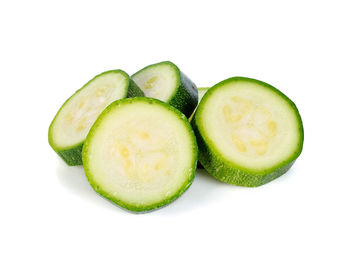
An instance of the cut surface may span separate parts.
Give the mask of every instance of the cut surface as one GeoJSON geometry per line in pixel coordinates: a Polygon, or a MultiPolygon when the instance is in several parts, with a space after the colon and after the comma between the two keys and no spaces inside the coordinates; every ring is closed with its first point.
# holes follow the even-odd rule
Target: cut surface
{"type": "Polygon", "coordinates": [[[121,206],[134,211],[143,211],[153,209],[165,205],[183,193],[192,182],[194,175],[197,157],[197,148],[194,135],[186,118],[179,112],[167,104],[153,99],[141,98],[134,98],[116,101],[104,111],[90,131],[84,146],[83,155],[84,168],[90,183],[97,192],[121,206]]]}
{"type": "Polygon", "coordinates": [[[179,72],[177,68],[172,64],[167,62],[163,62],[163,63],[151,65],[138,72],[132,76],[133,79],[143,92],[144,92],[145,96],[155,98],[165,102],[168,102],[175,92],[179,85],[179,72]]]}
{"type": "Polygon", "coordinates": [[[232,78],[215,86],[206,94],[198,108],[196,115],[196,122],[203,137],[205,142],[217,153],[224,159],[237,167],[254,172],[261,172],[278,167],[282,163],[287,161],[300,149],[302,137],[300,129],[301,125],[300,117],[294,108],[291,101],[277,90],[273,90],[263,83],[258,81],[246,78],[232,78]]]}
{"type": "Polygon", "coordinates": [[[103,110],[113,101],[126,97],[129,78],[126,73],[119,71],[110,71],[97,76],[69,99],[62,107],[56,116],[50,128],[50,137],[53,146],[57,149],[62,149],[73,146],[84,141],[92,125],[103,110]]]}

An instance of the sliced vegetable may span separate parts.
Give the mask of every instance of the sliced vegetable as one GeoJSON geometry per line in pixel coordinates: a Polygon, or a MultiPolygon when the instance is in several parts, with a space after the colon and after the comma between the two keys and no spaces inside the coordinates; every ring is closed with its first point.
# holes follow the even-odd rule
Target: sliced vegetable
{"type": "Polygon", "coordinates": [[[92,125],[103,110],[112,102],[116,100],[132,96],[143,96],[143,93],[124,71],[120,70],[112,70],[100,74],[95,77],[86,84],[68,99],[59,110],[53,120],[49,128],[49,142],[51,146],[64,161],[69,165],[82,165],[81,153],[84,141],[92,125]]]}
{"type": "Polygon", "coordinates": [[[177,66],[171,62],[165,61],[145,67],[133,75],[132,78],[141,89],[147,97],[155,98],[167,103],[176,108],[189,117],[192,113],[197,105],[198,101],[198,93],[196,85],[185,75],[181,72],[177,66]]]}
{"type": "Polygon", "coordinates": [[[201,101],[195,114],[192,124],[196,135],[199,148],[199,160],[206,170],[214,177],[224,182],[237,185],[253,187],[262,185],[282,175],[289,169],[300,154],[303,146],[303,128],[302,121],[297,108],[293,102],[280,91],[268,84],[257,80],[241,77],[234,77],[221,82],[209,89],[201,101]]]}
{"type": "Polygon", "coordinates": [[[186,117],[176,109],[165,103],[155,99],[140,97],[116,101],[105,109],[92,127],[85,142],[83,150],[83,160],[85,172],[90,183],[94,190],[107,199],[128,210],[139,212],[151,210],[164,206],[179,197],[191,184],[195,174],[197,159],[197,146],[194,134],[186,117]]]}

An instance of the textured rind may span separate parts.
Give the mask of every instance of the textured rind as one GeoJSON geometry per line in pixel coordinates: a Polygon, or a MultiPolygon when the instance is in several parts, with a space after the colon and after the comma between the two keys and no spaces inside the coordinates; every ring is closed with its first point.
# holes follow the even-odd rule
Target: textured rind
{"type": "Polygon", "coordinates": [[[123,208],[133,212],[146,212],[154,210],[164,206],[172,202],[178,198],[189,188],[193,181],[195,175],[196,167],[198,156],[198,149],[196,139],[194,133],[190,124],[185,116],[179,111],[173,107],[166,103],[156,99],[143,97],[137,97],[131,98],[118,100],[110,104],[102,113],[96,121],[92,127],[86,139],[83,149],[82,154],[84,170],[88,180],[93,189],[99,194],[113,203],[123,208]],[[186,181],[180,189],[175,193],[171,196],[157,203],[149,205],[141,206],[143,205],[137,206],[133,205],[119,199],[114,196],[109,194],[100,188],[98,184],[94,181],[91,173],[89,169],[89,144],[94,135],[103,119],[105,115],[109,113],[111,109],[115,108],[122,105],[133,103],[136,102],[145,102],[151,104],[156,104],[164,106],[166,108],[171,110],[184,122],[192,140],[192,146],[193,158],[192,167],[189,173],[186,181]]]}
{"type": "Polygon", "coordinates": [[[175,69],[178,75],[178,85],[176,89],[167,102],[172,106],[176,108],[183,113],[186,117],[190,117],[196,107],[198,103],[198,91],[196,85],[183,73],[180,70],[175,64],[169,61],[161,62],[146,66],[131,76],[133,77],[142,71],[150,67],[162,64],[166,64],[170,66],[175,69]]]}
{"type": "Polygon", "coordinates": [[[130,77],[129,78],[129,83],[127,95],[128,98],[133,97],[143,97],[144,95],[144,93],[130,77]]]}
{"type": "Polygon", "coordinates": [[[106,71],[96,76],[89,81],[81,88],[75,92],[72,96],[67,99],[58,111],[55,116],[51,123],[49,128],[48,137],[49,143],[53,150],[65,161],[67,165],[72,166],[82,165],[82,158],[81,154],[84,141],[77,144],[69,147],[61,148],[56,146],[52,137],[52,133],[51,131],[53,123],[54,125],[55,120],[60,112],[69,101],[72,97],[82,90],[90,83],[98,77],[105,74],[113,72],[120,73],[127,77],[129,82],[128,87],[123,98],[127,97],[140,96],[144,96],[144,94],[140,88],[133,82],[127,73],[122,70],[118,69],[119,70],[114,70],[106,71]]]}
{"type": "Polygon", "coordinates": [[[285,95],[277,89],[270,85],[258,80],[242,77],[232,77],[217,84],[210,89],[203,98],[192,121],[192,127],[196,135],[199,152],[198,159],[205,169],[210,174],[215,178],[226,183],[240,186],[255,187],[265,184],[279,177],[288,171],[302,152],[304,136],[303,124],[298,110],[295,104],[285,95]],[[297,145],[298,149],[288,159],[269,169],[258,172],[255,172],[236,165],[232,162],[225,159],[210,141],[206,138],[205,133],[202,133],[199,126],[201,118],[198,111],[205,105],[205,101],[211,94],[215,90],[224,84],[233,81],[245,81],[254,82],[272,90],[284,98],[289,104],[294,111],[299,123],[299,129],[300,137],[299,142],[297,145]]]}
{"type": "Polygon", "coordinates": [[[81,143],[76,146],[69,149],[55,152],[65,161],[67,165],[72,166],[82,165],[82,159],[81,155],[83,146],[83,143],[81,143]]]}
{"type": "Polygon", "coordinates": [[[179,70],[180,78],[180,83],[176,91],[173,95],[169,101],[169,104],[181,111],[185,116],[189,118],[192,114],[196,107],[198,103],[198,91],[196,85],[183,73],[179,70]]]}

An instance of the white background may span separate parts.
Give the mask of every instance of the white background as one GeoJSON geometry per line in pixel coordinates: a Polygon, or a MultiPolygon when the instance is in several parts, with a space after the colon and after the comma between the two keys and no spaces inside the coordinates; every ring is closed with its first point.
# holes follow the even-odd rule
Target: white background
{"type": "Polygon", "coordinates": [[[252,266],[350,266],[350,222],[349,215],[350,193],[350,134],[349,119],[350,21],[348,1],[250,1],[116,1],[0,1],[0,98],[1,134],[0,241],[0,266],[252,266]],[[99,197],[90,187],[84,175],[82,167],[68,167],[49,147],[47,139],[48,126],[59,107],[73,92],[98,73],[107,70],[120,68],[131,74],[146,65],[164,60],[172,60],[199,86],[210,86],[226,78],[239,75],[263,80],[280,89],[296,103],[303,119],[305,130],[305,141],[303,153],[289,172],[273,182],[257,188],[244,188],[221,183],[211,178],[203,171],[198,172],[193,185],[182,197],[167,207],[150,213],[138,215],[126,212],[99,197]]]}

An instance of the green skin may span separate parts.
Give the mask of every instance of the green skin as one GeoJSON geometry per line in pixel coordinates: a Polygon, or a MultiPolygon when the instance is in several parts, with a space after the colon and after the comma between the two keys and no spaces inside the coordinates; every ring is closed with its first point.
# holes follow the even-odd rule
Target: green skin
{"type": "Polygon", "coordinates": [[[198,91],[196,85],[183,73],[179,69],[175,64],[169,61],[166,61],[154,64],[145,67],[134,74],[132,78],[139,73],[148,68],[162,64],[166,64],[174,68],[177,73],[178,78],[177,81],[177,85],[176,89],[170,97],[167,103],[179,110],[187,117],[190,117],[196,107],[198,103],[198,91]]]}
{"type": "Polygon", "coordinates": [[[48,136],[49,144],[58,155],[65,161],[67,165],[72,166],[81,165],[83,164],[82,159],[82,154],[81,156],[84,141],[69,147],[61,148],[56,146],[53,139],[52,127],[59,113],[70,100],[73,96],[82,90],[90,83],[95,79],[100,76],[105,74],[114,72],[123,74],[124,76],[128,78],[129,82],[124,97],[144,96],[143,92],[129,76],[127,73],[121,70],[110,70],[112,71],[107,71],[100,74],[96,76],[88,82],[81,88],[74,93],[71,97],[67,99],[56,114],[53,120],[50,125],[49,130],[48,136]]]}
{"type": "Polygon", "coordinates": [[[186,117],[179,111],[168,104],[156,99],[143,97],[136,97],[134,98],[122,99],[114,102],[107,107],[98,118],[90,130],[84,144],[82,155],[84,169],[88,180],[93,189],[99,194],[113,203],[127,210],[134,212],[145,212],[157,209],[166,205],[172,202],[182,195],[191,185],[195,176],[198,153],[198,149],[195,136],[191,126],[186,117]],[[193,161],[191,165],[191,172],[188,172],[188,176],[184,183],[177,192],[160,202],[142,206],[142,205],[137,206],[127,203],[102,189],[95,180],[94,176],[89,167],[90,163],[89,162],[89,145],[94,136],[95,132],[99,130],[99,126],[103,120],[105,115],[109,113],[110,111],[123,105],[127,105],[139,102],[145,102],[151,105],[160,105],[167,109],[172,110],[185,125],[189,132],[192,142],[193,161]]]}
{"type": "Polygon", "coordinates": [[[265,184],[277,178],[289,170],[302,151],[303,146],[304,134],[302,121],[296,105],[285,95],[277,89],[270,85],[261,81],[243,77],[233,77],[219,83],[212,87],[205,95],[199,105],[193,120],[192,121],[192,126],[196,136],[199,150],[199,161],[207,171],[210,174],[215,178],[226,183],[240,186],[255,187],[265,184]],[[299,123],[299,130],[300,138],[295,150],[289,157],[276,165],[268,169],[260,171],[252,170],[237,165],[233,162],[228,160],[217,150],[215,146],[202,129],[201,126],[204,122],[201,118],[201,112],[204,107],[205,109],[205,102],[215,90],[220,90],[220,86],[235,81],[244,81],[257,83],[275,92],[286,100],[294,111],[299,123]]]}

